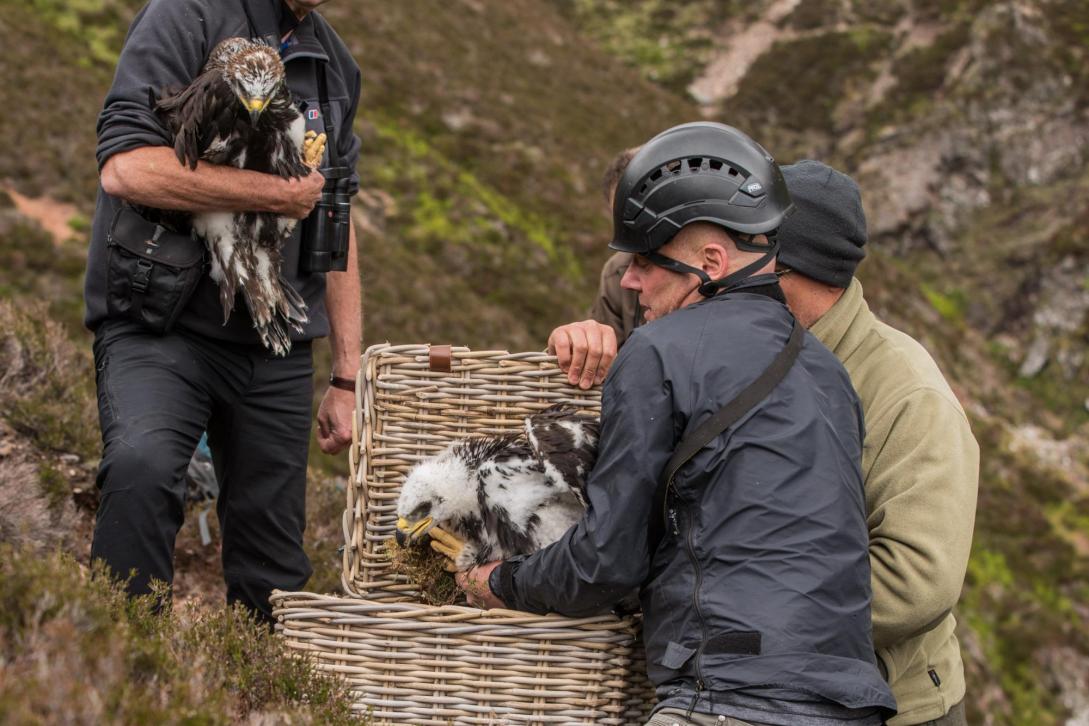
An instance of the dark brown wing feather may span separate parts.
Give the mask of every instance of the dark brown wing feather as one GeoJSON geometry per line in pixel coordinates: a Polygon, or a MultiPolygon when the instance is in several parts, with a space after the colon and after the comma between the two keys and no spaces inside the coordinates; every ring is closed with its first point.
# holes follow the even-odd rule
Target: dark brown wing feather
{"type": "Polygon", "coordinates": [[[545,467],[546,474],[551,477],[551,471],[557,471],[562,479],[557,485],[565,485],[582,504],[586,505],[585,492],[586,480],[596,461],[598,440],[600,427],[598,421],[579,415],[573,407],[560,404],[525,419],[525,431],[533,454],[545,467]]]}
{"type": "Polygon", "coordinates": [[[156,111],[174,137],[174,151],[181,164],[195,169],[205,150],[215,137],[214,132],[223,124],[215,122],[231,114],[231,106],[237,102],[233,93],[224,81],[219,70],[205,70],[186,87],[176,92],[162,95],[156,105],[156,111]]]}

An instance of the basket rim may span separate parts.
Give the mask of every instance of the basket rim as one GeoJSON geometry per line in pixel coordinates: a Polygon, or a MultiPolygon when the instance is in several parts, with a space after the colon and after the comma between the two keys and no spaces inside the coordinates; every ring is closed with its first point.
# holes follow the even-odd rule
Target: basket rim
{"type": "Polygon", "coordinates": [[[332,610],[347,615],[382,616],[390,620],[403,619],[417,619],[438,623],[490,624],[521,625],[531,624],[543,628],[562,628],[599,626],[636,627],[642,619],[638,614],[619,616],[613,613],[574,618],[554,613],[540,615],[527,612],[501,608],[487,610],[463,605],[430,605],[425,603],[406,601],[385,601],[361,597],[326,595],[302,591],[286,591],[274,589],[269,598],[274,610],[303,607],[332,610]]]}

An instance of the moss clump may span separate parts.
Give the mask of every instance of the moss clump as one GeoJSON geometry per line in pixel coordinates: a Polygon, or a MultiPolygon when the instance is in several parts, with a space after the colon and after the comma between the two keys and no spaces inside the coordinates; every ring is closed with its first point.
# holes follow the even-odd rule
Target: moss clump
{"type": "Polygon", "coordinates": [[[745,4],[734,1],[708,0],[691,0],[681,3],[658,0],[567,0],[569,14],[607,49],[640,70],[645,77],[678,92],[683,92],[701,67],[705,65],[712,49],[713,31],[728,19],[746,10],[745,4]]]}
{"type": "Polygon", "coordinates": [[[217,724],[246,723],[353,724],[350,695],[342,682],[319,673],[305,660],[291,655],[284,642],[253,621],[240,609],[153,614],[150,597],[128,601],[120,586],[98,569],[87,572],[68,556],[56,554],[40,557],[0,544],[0,712],[11,723],[158,723],[217,724]]]}
{"type": "Polygon", "coordinates": [[[137,4],[118,0],[32,0],[30,4],[34,11],[54,28],[57,33],[80,40],[80,46],[86,52],[80,59],[80,65],[87,66],[95,64],[111,68],[117,61],[131,9],[127,7],[137,4]]]}
{"type": "Polygon", "coordinates": [[[409,582],[418,588],[422,599],[427,604],[440,606],[454,604],[460,593],[453,574],[445,570],[446,558],[433,551],[426,541],[408,546],[401,546],[391,538],[386,544],[386,552],[391,564],[392,571],[405,576],[409,582]]]}
{"type": "Polygon", "coordinates": [[[923,284],[922,289],[925,296],[930,303],[946,321],[962,327],[964,323],[964,313],[967,303],[966,295],[960,290],[955,290],[947,294],[940,292],[929,285],[923,284]]]}

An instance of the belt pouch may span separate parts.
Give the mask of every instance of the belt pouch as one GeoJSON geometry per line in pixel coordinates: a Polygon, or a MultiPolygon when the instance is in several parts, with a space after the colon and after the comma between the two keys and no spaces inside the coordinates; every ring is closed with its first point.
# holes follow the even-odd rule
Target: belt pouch
{"type": "Polygon", "coordinates": [[[152,332],[162,334],[170,331],[191,297],[204,273],[205,265],[205,245],[190,233],[180,233],[148,220],[130,205],[123,204],[114,216],[108,233],[107,310],[110,317],[121,317],[139,322],[152,332]]]}

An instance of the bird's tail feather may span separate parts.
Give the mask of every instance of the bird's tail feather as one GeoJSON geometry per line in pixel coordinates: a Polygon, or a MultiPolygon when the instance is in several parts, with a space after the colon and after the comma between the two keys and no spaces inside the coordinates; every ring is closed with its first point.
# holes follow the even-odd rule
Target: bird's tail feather
{"type": "Polygon", "coordinates": [[[309,322],[308,307],[305,301],[289,282],[281,276],[279,280],[282,295],[279,301],[278,310],[284,321],[294,330],[298,333],[302,333],[305,324],[309,322]]]}
{"type": "Polygon", "coordinates": [[[210,275],[218,284],[220,304],[223,310],[223,324],[226,325],[233,311],[237,293],[239,288],[236,267],[233,263],[232,255],[228,255],[226,259],[223,258],[224,252],[223,246],[206,241],[207,247],[212,259],[212,263],[210,275]]]}
{"type": "Polygon", "coordinates": [[[306,303],[300,295],[282,276],[278,276],[274,285],[261,296],[253,296],[249,285],[244,285],[240,287],[254,323],[264,346],[278,356],[285,356],[292,348],[289,327],[297,333],[302,333],[305,325],[309,320],[306,303]]]}
{"type": "Polygon", "coordinates": [[[274,301],[266,299],[266,296],[254,297],[248,285],[242,285],[241,289],[255,327],[265,348],[278,356],[286,356],[292,347],[290,336],[285,326],[274,301]]]}

